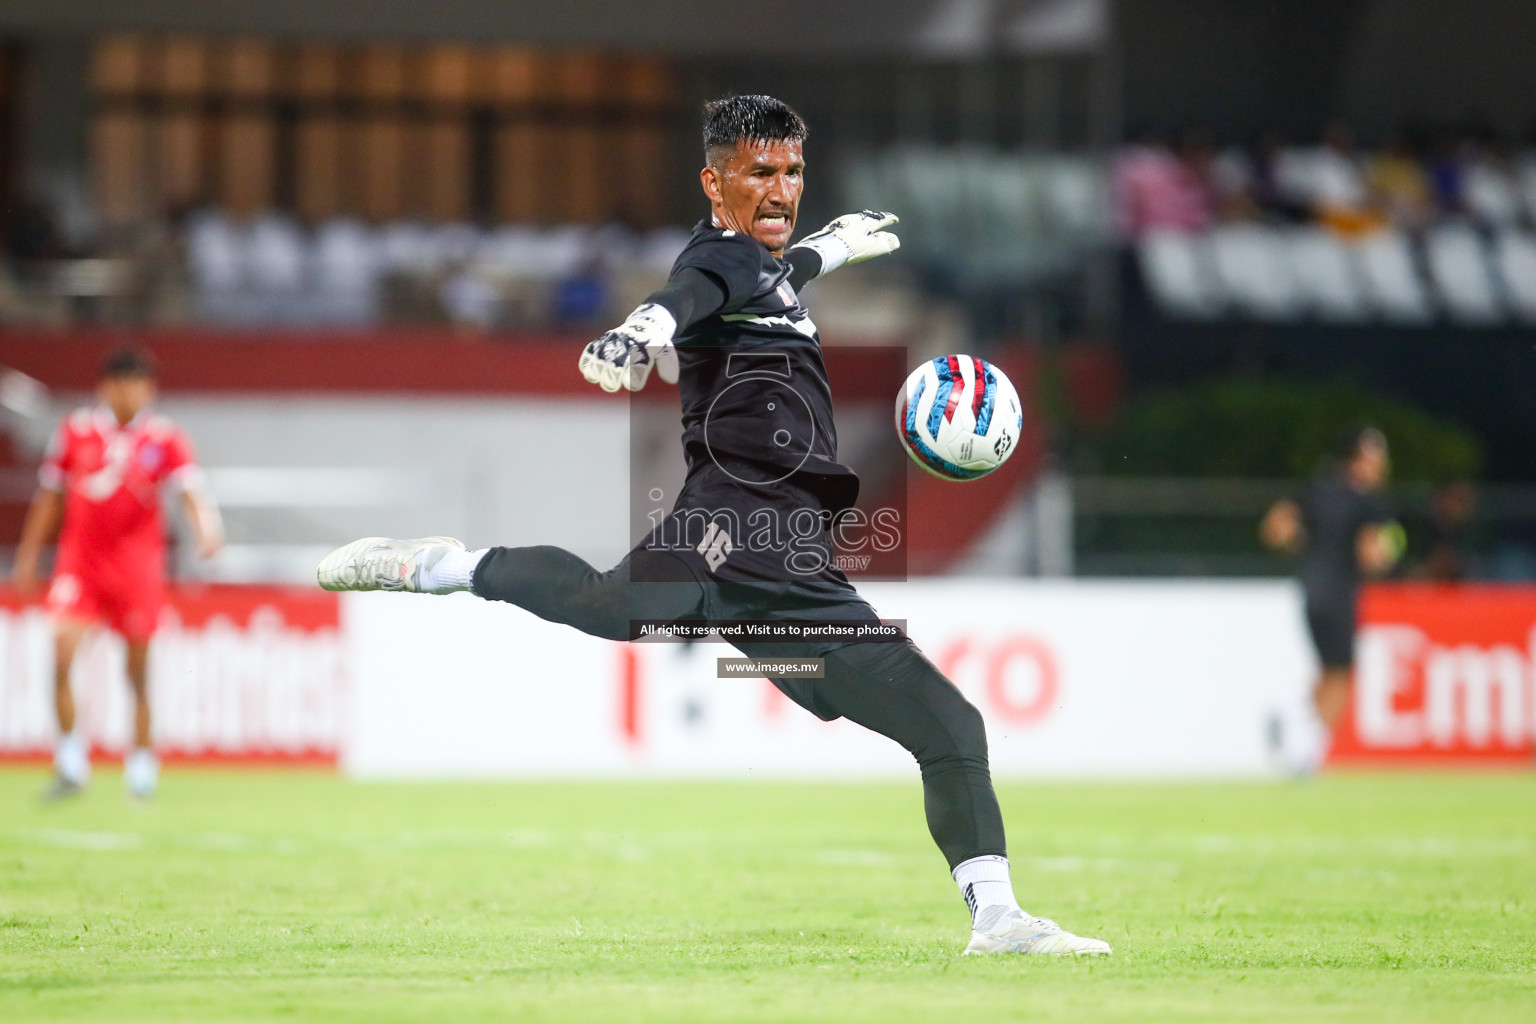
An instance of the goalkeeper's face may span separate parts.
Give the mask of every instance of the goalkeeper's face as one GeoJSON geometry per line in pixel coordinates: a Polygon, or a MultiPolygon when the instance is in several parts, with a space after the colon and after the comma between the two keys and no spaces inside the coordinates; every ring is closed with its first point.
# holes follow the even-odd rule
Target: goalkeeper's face
{"type": "Polygon", "coordinates": [[[701,182],[712,207],[713,220],[716,226],[746,234],[763,244],[776,256],[781,255],[792,235],[803,188],[804,165],[801,144],[797,142],[739,140],[733,150],[720,149],[710,154],[709,164],[701,171],[701,182]]]}

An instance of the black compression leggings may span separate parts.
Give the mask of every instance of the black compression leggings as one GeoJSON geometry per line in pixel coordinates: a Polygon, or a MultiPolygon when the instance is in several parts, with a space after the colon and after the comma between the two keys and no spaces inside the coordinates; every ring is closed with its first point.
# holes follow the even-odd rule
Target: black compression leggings
{"type": "Polygon", "coordinates": [[[630,621],[642,618],[671,620],[694,614],[702,603],[702,588],[684,573],[676,573],[679,583],[630,583],[630,555],[611,570],[601,573],[573,553],[551,545],[514,548],[492,547],[475,569],[471,591],[482,598],[515,604],[546,620],[569,625],[591,635],[622,641],[630,639],[630,621]]]}
{"type": "Polygon", "coordinates": [[[982,716],[909,640],[854,644],[831,651],[825,657],[825,678],[812,682],[815,713],[824,718],[843,717],[898,742],[917,759],[923,780],[925,812],[930,833],[952,869],[963,861],[982,855],[1006,855],[1005,833],[988,766],[986,733],[982,716]]]}
{"type": "MultiPolygon", "coordinates": [[[[920,766],[929,831],[951,867],[981,855],[1006,855],[1004,828],[989,773],[985,727],[980,713],[908,640],[898,642],[853,644],[826,653],[824,679],[773,681],[794,700],[824,719],[843,717],[898,742],[914,756],[920,766]]],[[[616,640],[627,640],[632,618],[670,620],[702,614],[704,588],[692,579],[669,583],[630,583],[630,558],[603,574],[572,553],[551,546],[520,548],[492,548],[476,569],[472,591],[482,598],[513,603],[545,619],[566,624],[590,634],[616,640]]]]}

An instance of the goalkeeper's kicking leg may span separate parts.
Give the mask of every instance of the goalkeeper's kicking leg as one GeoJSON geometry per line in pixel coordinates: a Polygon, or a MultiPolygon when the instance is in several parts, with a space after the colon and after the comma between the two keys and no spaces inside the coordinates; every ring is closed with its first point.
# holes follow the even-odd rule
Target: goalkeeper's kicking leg
{"type": "MultiPolygon", "coordinates": [[[[923,778],[925,811],[931,835],[946,858],[974,919],[969,953],[1101,954],[1111,952],[1107,943],[1066,933],[1051,921],[1030,916],[1019,907],[1011,885],[1003,824],[988,768],[985,730],[980,712],[908,641],[853,644],[826,653],[823,680],[774,680],[789,697],[826,721],[843,717],[899,742],[917,761],[923,778]]],[[[637,549],[610,571],[600,573],[576,555],[556,547],[493,548],[470,552],[452,538],[435,537],[411,541],[367,537],[336,550],[321,562],[317,575],[321,586],[330,590],[387,590],[443,594],[468,590],[483,598],[511,602],[543,618],[612,640],[629,640],[635,619],[670,621],[704,615],[706,593],[683,564],[667,553],[637,549]],[[632,583],[632,575],[654,582],[632,583]]]]}
{"type": "Polygon", "coordinates": [[[602,573],[571,552],[554,546],[504,547],[467,551],[459,541],[442,536],[407,541],[371,536],[336,549],[321,562],[316,574],[321,587],[335,591],[376,590],[445,594],[468,590],[483,598],[515,604],[546,620],[568,625],[595,636],[622,641],[630,639],[631,621],[641,618],[671,621],[700,613],[703,603],[703,588],[670,556],[642,549],[627,555],[615,568],[602,573]],[[654,582],[631,584],[631,571],[641,559],[641,577],[654,582]]]}

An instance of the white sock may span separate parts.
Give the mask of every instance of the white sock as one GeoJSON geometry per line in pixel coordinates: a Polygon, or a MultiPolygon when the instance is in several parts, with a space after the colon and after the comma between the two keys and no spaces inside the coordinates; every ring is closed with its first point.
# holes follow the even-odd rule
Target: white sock
{"type": "Polygon", "coordinates": [[[62,778],[76,784],[83,785],[88,781],[90,773],[89,750],[83,738],[76,732],[60,735],[56,745],[54,763],[57,774],[62,778]]]}
{"type": "Polygon", "coordinates": [[[1009,863],[1006,857],[989,855],[970,859],[957,866],[952,872],[975,923],[988,908],[999,907],[1010,910],[1021,910],[1012,889],[1009,863]]]}
{"type": "Polygon", "coordinates": [[[1299,753],[1298,768],[1304,774],[1315,774],[1321,770],[1329,755],[1332,745],[1332,733],[1314,713],[1307,721],[1308,729],[1305,741],[1299,753]]]}
{"type": "Polygon", "coordinates": [[[159,764],[156,756],[150,748],[140,747],[132,750],[125,759],[124,770],[125,782],[131,793],[141,796],[147,796],[153,793],[157,785],[159,764]]]}
{"type": "Polygon", "coordinates": [[[438,594],[446,594],[470,589],[474,572],[479,563],[488,552],[489,548],[467,551],[446,545],[443,555],[431,565],[424,559],[420,571],[420,585],[423,592],[438,594]]]}
{"type": "Polygon", "coordinates": [[[1332,736],[1317,714],[1309,695],[1305,702],[1297,706],[1286,723],[1285,750],[1288,770],[1295,774],[1305,776],[1315,774],[1325,761],[1331,747],[1332,736]]]}

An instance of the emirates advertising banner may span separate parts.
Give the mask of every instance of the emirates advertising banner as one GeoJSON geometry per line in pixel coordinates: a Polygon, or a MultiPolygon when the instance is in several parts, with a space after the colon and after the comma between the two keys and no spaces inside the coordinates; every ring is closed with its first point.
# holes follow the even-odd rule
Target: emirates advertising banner
{"type": "MultiPolygon", "coordinates": [[[[332,594],[309,588],[203,587],[175,590],[152,648],[150,670],[157,743],[167,761],[318,765],[372,778],[695,777],[907,778],[915,771],[910,756],[893,743],[845,721],[825,723],[796,706],[759,675],[730,675],[721,660],[739,653],[719,642],[613,644],[470,595],[332,594]]],[[[956,579],[867,585],[860,588],[885,617],[904,622],[911,637],[986,716],[993,769],[1001,777],[1259,777],[1277,770],[1266,739],[1273,715],[1303,699],[1316,673],[1295,588],[1287,582],[1006,582],[956,579]]],[[[1530,765],[1536,744],[1536,589],[1402,586],[1373,587],[1363,599],[1355,700],[1333,751],[1334,764],[1530,765]]],[[[51,629],[42,609],[0,593],[0,760],[46,760],[54,737],[51,629]]],[[[132,713],[120,640],[97,633],[79,655],[73,680],[80,725],[100,757],[122,753],[132,713]]]]}
{"type": "Polygon", "coordinates": [[[1377,585],[1362,596],[1353,703],[1335,739],[1331,764],[1473,764],[1481,762],[1529,767],[1536,756],[1536,588],[1504,586],[1377,585]]]}

